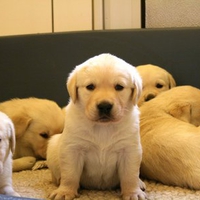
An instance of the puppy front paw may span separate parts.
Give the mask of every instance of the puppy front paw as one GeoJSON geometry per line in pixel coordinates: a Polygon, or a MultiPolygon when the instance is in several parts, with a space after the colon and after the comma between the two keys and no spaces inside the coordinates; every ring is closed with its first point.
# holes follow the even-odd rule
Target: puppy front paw
{"type": "Polygon", "coordinates": [[[0,189],[0,193],[7,195],[19,197],[21,196],[16,192],[14,190],[12,187],[13,186],[6,186],[0,189]]]}
{"type": "Polygon", "coordinates": [[[140,189],[137,190],[131,193],[125,193],[122,195],[122,199],[125,200],[145,200],[147,197],[146,193],[144,192],[140,189]]]}
{"type": "Polygon", "coordinates": [[[14,191],[15,192],[13,192],[8,195],[13,196],[20,197],[20,194],[14,191]]]}
{"type": "Polygon", "coordinates": [[[47,165],[47,164],[46,160],[40,160],[42,161],[37,161],[33,167],[32,168],[33,171],[45,168],[49,167],[47,165]]]}
{"type": "Polygon", "coordinates": [[[36,158],[31,156],[26,156],[28,157],[23,157],[16,159],[13,160],[13,172],[18,172],[24,170],[28,170],[32,169],[32,168],[36,162],[36,158]]]}
{"type": "Polygon", "coordinates": [[[69,189],[65,187],[59,187],[59,188],[55,190],[49,195],[49,199],[56,200],[72,200],[76,197],[78,197],[78,193],[75,191],[69,189]]]}

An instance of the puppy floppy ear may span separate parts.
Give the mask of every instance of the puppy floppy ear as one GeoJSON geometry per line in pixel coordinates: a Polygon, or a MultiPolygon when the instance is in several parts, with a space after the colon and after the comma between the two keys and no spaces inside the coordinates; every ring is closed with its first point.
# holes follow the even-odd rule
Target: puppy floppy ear
{"type": "Polygon", "coordinates": [[[135,68],[134,66],[133,69],[134,71],[132,76],[133,78],[133,82],[134,86],[133,90],[132,94],[133,92],[132,99],[135,106],[137,104],[142,92],[142,79],[138,72],[135,68]]]}
{"type": "Polygon", "coordinates": [[[23,136],[25,132],[29,126],[32,120],[31,118],[25,115],[20,115],[22,116],[16,115],[12,117],[12,120],[14,124],[15,130],[16,139],[17,139],[23,136]]]}
{"type": "Polygon", "coordinates": [[[178,103],[180,104],[175,104],[168,106],[170,107],[166,109],[169,109],[169,114],[178,119],[182,121],[190,123],[191,119],[191,105],[188,103],[178,103]]]}
{"type": "Polygon", "coordinates": [[[176,86],[176,83],[172,75],[170,74],[168,75],[169,81],[169,89],[170,89],[176,86]]]}
{"type": "Polygon", "coordinates": [[[69,75],[69,76],[67,80],[66,87],[67,85],[67,89],[69,93],[69,95],[73,102],[75,103],[77,99],[78,95],[77,94],[77,76],[75,70],[69,75]]]}
{"type": "Polygon", "coordinates": [[[11,122],[10,124],[9,122],[8,131],[9,135],[10,147],[13,154],[14,152],[16,143],[15,134],[14,124],[11,122]]]}

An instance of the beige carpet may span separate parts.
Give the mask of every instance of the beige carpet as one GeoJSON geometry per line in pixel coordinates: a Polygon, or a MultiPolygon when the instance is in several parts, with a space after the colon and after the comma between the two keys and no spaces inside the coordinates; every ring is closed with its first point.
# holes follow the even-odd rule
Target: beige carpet
{"type": "MultiPolygon", "coordinates": [[[[31,171],[26,171],[18,172],[13,174],[13,185],[16,191],[23,197],[35,198],[42,199],[47,199],[50,192],[56,188],[51,181],[51,177],[49,169],[41,169],[43,170],[31,171]]],[[[171,187],[160,184],[153,182],[149,182],[145,181],[147,187],[147,191],[148,199],[153,200],[189,200],[193,199],[196,200],[200,200],[200,191],[195,191],[177,187],[171,187]]],[[[115,191],[93,191],[81,190],[79,200],[120,200],[119,192],[115,191]]]]}

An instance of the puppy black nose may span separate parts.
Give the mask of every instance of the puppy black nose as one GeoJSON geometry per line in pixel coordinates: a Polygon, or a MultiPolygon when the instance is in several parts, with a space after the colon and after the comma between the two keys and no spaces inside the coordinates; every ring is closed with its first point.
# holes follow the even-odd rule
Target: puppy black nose
{"type": "Polygon", "coordinates": [[[100,114],[105,114],[106,115],[110,114],[111,108],[112,110],[113,105],[108,102],[101,102],[101,103],[97,105],[97,107],[99,111],[100,114]]]}
{"type": "Polygon", "coordinates": [[[156,97],[155,96],[154,94],[148,94],[145,99],[145,101],[148,101],[156,97]]]}

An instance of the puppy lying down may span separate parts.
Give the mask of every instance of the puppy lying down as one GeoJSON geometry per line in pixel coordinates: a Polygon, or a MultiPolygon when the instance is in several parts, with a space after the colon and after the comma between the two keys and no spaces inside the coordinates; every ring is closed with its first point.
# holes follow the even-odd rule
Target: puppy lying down
{"type": "Polygon", "coordinates": [[[145,64],[147,65],[141,65],[136,67],[136,68],[139,73],[141,77],[143,82],[143,86],[142,93],[139,99],[138,104],[140,106],[145,102],[146,102],[154,98],[161,93],[170,89],[176,86],[176,83],[173,77],[169,72],[162,68],[161,67],[150,64],[145,64]]]}
{"type": "Polygon", "coordinates": [[[141,175],[146,178],[159,181],[165,184],[191,188],[194,189],[200,189],[200,126],[200,90],[190,86],[181,86],[173,88],[159,95],[159,96],[144,104],[140,107],[141,115],[141,140],[143,148],[143,158],[141,166],[141,175]]]}
{"type": "Polygon", "coordinates": [[[10,195],[15,196],[21,196],[16,192],[15,192],[12,186],[12,153],[14,152],[15,146],[15,135],[14,126],[10,118],[5,114],[1,112],[0,113],[0,194],[10,195]]]}
{"type": "Polygon", "coordinates": [[[54,134],[61,133],[64,127],[64,117],[63,113],[61,109],[55,102],[48,100],[44,99],[32,98],[27,98],[23,99],[14,99],[0,103],[0,110],[7,114],[12,120],[14,124],[15,128],[16,140],[16,148],[15,152],[13,156],[14,159],[13,164],[13,171],[17,171],[31,169],[34,165],[37,160],[46,158],[47,143],[49,138],[54,134]]]}
{"type": "Polygon", "coordinates": [[[78,196],[78,190],[79,186],[89,189],[112,189],[120,186],[123,199],[129,200],[141,199],[145,199],[146,195],[139,187],[145,187],[143,183],[139,178],[139,171],[142,153],[139,131],[139,112],[136,104],[142,89],[142,84],[141,79],[135,68],[119,58],[109,54],[101,54],[90,59],[75,68],[75,69],[70,75],[67,82],[67,86],[71,99],[65,111],[68,118],[65,123],[63,134],[52,137],[49,143],[47,153],[47,159],[48,165],[52,173],[53,182],[60,186],[50,194],[50,199],[72,199],[78,196]]]}

